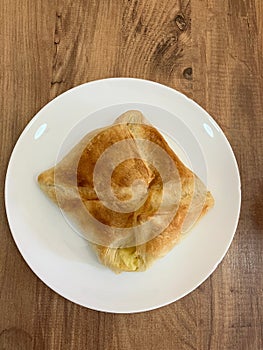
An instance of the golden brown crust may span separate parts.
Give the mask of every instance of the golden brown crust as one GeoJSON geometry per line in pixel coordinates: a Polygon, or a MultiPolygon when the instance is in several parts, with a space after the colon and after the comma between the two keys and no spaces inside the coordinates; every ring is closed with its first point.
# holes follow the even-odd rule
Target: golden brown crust
{"type": "Polygon", "coordinates": [[[126,200],[131,198],[131,186],[136,179],[144,180],[148,187],[148,198],[138,209],[131,213],[120,213],[108,208],[100,201],[94,188],[93,177],[95,167],[100,157],[110,146],[122,141],[131,139],[135,140],[140,139],[151,141],[161,147],[172,160],[178,171],[181,183],[181,197],[177,198],[178,204],[177,211],[169,225],[159,234],[146,243],[127,248],[109,248],[115,237],[111,231],[107,232],[107,239],[103,240],[106,232],[96,232],[96,239],[100,235],[105,234],[101,239],[106,244],[91,244],[101,262],[116,272],[127,271],[142,271],[146,269],[157,259],[168,253],[180,239],[183,231],[188,231],[192,223],[197,221],[213,206],[214,202],[212,195],[205,188],[200,179],[182,163],[170,148],[160,133],[147,122],[139,111],[129,111],[117,119],[111,127],[98,130],[89,134],[55,167],[46,171],[39,175],[38,182],[42,190],[58,205],[69,214],[74,221],[83,229],[89,230],[92,228],[87,223],[86,215],[87,211],[100,222],[111,227],[124,228],[132,227],[148,220],[156,215],[162,199],[163,186],[161,177],[157,170],[146,162],[140,159],[140,150],[135,142],[131,146],[132,150],[127,148],[127,153],[138,154],[138,159],[129,159],[129,154],[126,155],[128,159],[116,167],[112,174],[111,186],[118,200],[126,200]]]}

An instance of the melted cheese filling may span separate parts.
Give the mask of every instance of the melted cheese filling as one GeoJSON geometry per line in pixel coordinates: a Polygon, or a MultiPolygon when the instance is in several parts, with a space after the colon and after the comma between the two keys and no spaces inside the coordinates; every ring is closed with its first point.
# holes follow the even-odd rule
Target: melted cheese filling
{"type": "Polygon", "coordinates": [[[142,264],[143,264],[143,260],[136,250],[136,247],[131,247],[127,248],[122,248],[118,249],[118,264],[121,269],[128,271],[137,271],[142,264]]]}

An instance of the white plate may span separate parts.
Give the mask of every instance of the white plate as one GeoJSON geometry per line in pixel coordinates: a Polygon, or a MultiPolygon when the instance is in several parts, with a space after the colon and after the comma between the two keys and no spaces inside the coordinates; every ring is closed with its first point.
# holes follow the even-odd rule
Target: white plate
{"type": "Polygon", "coordinates": [[[10,160],[6,178],[5,193],[6,209],[10,228],[17,246],[25,260],[37,276],[52,289],[64,297],[76,303],[92,309],[110,312],[129,313],[150,310],[174,302],[189,293],[202,283],[215,269],[226,253],[235,233],[239,216],[241,197],[239,172],[233,152],[224,134],[216,123],[202,108],[179,92],[154,82],[127,78],[117,78],[94,81],[77,87],[66,92],[47,104],[31,121],[24,130],[15,147],[10,160]],[[215,199],[215,206],[200,222],[182,242],[178,245],[165,257],[157,262],[148,271],[140,273],[124,273],[117,275],[99,264],[86,242],[73,231],[64,219],[59,209],[49,201],[39,189],[36,183],[36,178],[39,173],[54,164],[62,144],[69,149],[83,134],[93,129],[109,124],[121,113],[129,109],[138,109],[167,136],[171,145],[191,168],[206,182],[215,199]]]}

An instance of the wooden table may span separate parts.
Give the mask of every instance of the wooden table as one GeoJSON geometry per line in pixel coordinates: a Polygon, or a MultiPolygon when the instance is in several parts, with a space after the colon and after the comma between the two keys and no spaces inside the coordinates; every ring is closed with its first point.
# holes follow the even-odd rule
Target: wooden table
{"type": "Polygon", "coordinates": [[[14,350],[45,349],[131,350],[138,349],[179,350],[198,349],[263,350],[263,283],[262,279],[263,225],[262,199],[263,181],[263,108],[262,104],[263,86],[263,0],[89,0],[0,0],[0,33],[1,183],[3,187],[8,160],[17,139],[25,126],[40,108],[56,96],[79,84],[100,78],[124,76],[150,79],[180,90],[203,106],[221,126],[230,141],[238,161],[242,178],[243,202],[238,229],[232,245],[223,261],[211,277],[196,290],[176,303],[151,312],[129,315],[121,315],[96,312],[73,304],[53,292],[35,276],[20,255],[11,236],[6,219],[3,199],[1,203],[0,287],[0,349],[14,350]]]}

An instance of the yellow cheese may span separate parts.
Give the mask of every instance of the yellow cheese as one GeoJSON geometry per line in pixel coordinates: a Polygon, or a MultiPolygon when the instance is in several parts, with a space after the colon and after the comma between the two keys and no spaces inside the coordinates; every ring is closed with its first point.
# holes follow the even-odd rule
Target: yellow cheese
{"type": "Polygon", "coordinates": [[[136,271],[143,262],[143,261],[142,257],[138,255],[138,254],[135,247],[130,247],[128,248],[120,248],[119,247],[117,256],[119,259],[118,264],[121,269],[128,271],[136,271]]]}

